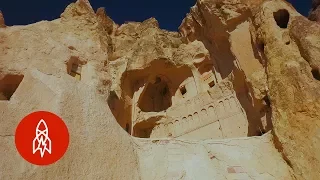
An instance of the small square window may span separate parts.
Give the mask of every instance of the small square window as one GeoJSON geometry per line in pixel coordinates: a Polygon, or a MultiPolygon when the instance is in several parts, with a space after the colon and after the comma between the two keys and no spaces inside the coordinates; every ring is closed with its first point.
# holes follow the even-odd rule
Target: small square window
{"type": "Polygon", "coordinates": [[[182,95],[186,94],[187,90],[186,90],[185,86],[181,86],[183,87],[180,87],[180,91],[182,95]]]}
{"type": "Polygon", "coordinates": [[[213,87],[215,84],[214,80],[213,82],[212,80],[208,85],[211,87],[213,87]]]}

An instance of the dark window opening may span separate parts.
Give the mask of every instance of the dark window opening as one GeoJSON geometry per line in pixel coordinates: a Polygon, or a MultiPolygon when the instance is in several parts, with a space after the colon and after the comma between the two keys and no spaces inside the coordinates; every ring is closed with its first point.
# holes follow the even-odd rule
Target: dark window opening
{"type": "Polygon", "coordinates": [[[208,84],[211,88],[214,87],[215,83],[216,82],[212,81],[208,84]]]}
{"type": "Polygon", "coordinates": [[[290,41],[288,41],[284,44],[289,45],[290,43],[290,41]]]}
{"type": "Polygon", "coordinates": [[[22,81],[24,77],[23,75],[5,75],[4,78],[0,80],[0,100],[10,100],[10,99],[17,89],[22,81]]]}
{"type": "Polygon", "coordinates": [[[181,86],[183,87],[180,87],[180,91],[182,95],[186,94],[187,90],[186,90],[185,86],[181,86]]]}
{"type": "Polygon", "coordinates": [[[290,16],[289,12],[285,9],[280,9],[282,10],[278,10],[278,11],[273,13],[274,19],[279,27],[282,28],[287,28],[290,16]]]}
{"type": "Polygon", "coordinates": [[[312,71],[311,71],[313,76],[316,80],[320,81],[320,73],[318,69],[312,69],[312,71]]]}

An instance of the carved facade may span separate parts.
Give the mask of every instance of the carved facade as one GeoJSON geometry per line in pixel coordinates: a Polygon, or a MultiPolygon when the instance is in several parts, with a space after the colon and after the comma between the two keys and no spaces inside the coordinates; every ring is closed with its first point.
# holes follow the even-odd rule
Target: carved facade
{"type": "Polygon", "coordinates": [[[153,138],[164,137],[181,138],[188,137],[196,139],[242,137],[248,135],[248,122],[246,119],[246,115],[238,100],[230,82],[218,79],[211,60],[200,54],[198,58],[193,60],[193,63],[187,66],[177,67],[166,67],[161,61],[148,68],[155,70],[151,73],[149,69],[145,74],[139,71],[133,72],[129,72],[126,76],[129,80],[123,80],[122,88],[129,97],[126,101],[118,97],[113,90],[109,99],[109,104],[113,113],[121,126],[129,133],[134,136],[144,138],[153,138]]]}

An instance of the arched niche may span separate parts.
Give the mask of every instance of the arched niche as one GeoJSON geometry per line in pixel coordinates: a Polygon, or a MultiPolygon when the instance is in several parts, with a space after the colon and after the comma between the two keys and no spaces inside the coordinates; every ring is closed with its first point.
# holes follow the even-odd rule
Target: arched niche
{"type": "Polygon", "coordinates": [[[169,108],[172,104],[171,97],[172,97],[168,83],[168,79],[163,76],[159,75],[155,77],[155,78],[152,82],[148,82],[146,86],[140,96],[138,102],[138,107],[144,112],[158,112],[163,111],[169,108]]]}

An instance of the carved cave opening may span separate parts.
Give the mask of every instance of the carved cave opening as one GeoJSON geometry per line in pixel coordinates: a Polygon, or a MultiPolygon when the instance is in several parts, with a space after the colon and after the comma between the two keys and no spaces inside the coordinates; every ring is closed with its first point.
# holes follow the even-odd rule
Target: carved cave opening
{"type": "Polygon", "coordinates": [[[279,11],[273,13],[273,15],[274,19],[279,27],[283,29],[287,28],[290,17],[290,16],[289,12],[285,9],[282,9],[278,10],[279,11]]]}
{"type": "Polygon", "coordinates": [[[108,104],[113,115],[120,126],[131,135],[140,138],[149,138],[154,130],[155,124],[159,124],[159,116],[164,116],[170,108],[179,104],[187,98],[189,98],[193,96],[195,92],[191,89],[189,93],[189,87],[195,86],[194,78],[191,69],[187,66],[177,67],[166,64],[162,61],[156,60],[150,67],[141,70],[131,71],[123,74],[121,81],[120,88],[111,90],[108,97],[108,104]],[[185,96],[181,96],[184,92],[185,96]]]}
{"type": "Polygon", "coordinates": [[[22,81],[24,77],[23,75],[14,75],[8,74],[10,75],[5,75],[0,81],[0,100],[5,100],[9,101],[19,86],[22,81]]]}
{"type": "MultiPolygon", "coordinates": [[[[142,70],[135,70],[126,73],[121,80],[121,90],[111,91],[109,106],[120,126],[132,136],[142,138],[172,137],[195,138],[205,138],[209,137],[222,138],[263,135],[266,131],[265,126],[261,123],[262,119],[269,119],[270,115],[263,111],[260,113],[262,105],[252,107],[252,102],[241,103],[237,104],[239,94],[244,100],[246,92],[243,87],[239,85],[240,90],[245,92],[235,95],[238,97],[230,97],[229,91],[223,92],[217,90],[225,84],[217,83],[211,62],[196,65],[198,72],[193,72],[188,66],[178,67],[163,66],[159,61],[156,64],[142,70]],[[207,109],[198,109],[196,105],[210,102],[207,109]],[[212,88],[211,93],[218,93],[211,102],[210,96],[208,88],[212,88]],[[245,111],[239,107],[245,105],[251,111],[245,111]],[[246,117],[245,113],[253,114],[252,117],[246,117]],[[184,112],[187,106],[192,112],[184,112]],[[207,129],[214,128],[214,133],[207,129]],[[203,87],[203,92],[197,91],[203,87]],[[246,121],[249,121],[247,125],[246,121]],[[221,102],[222,97],[224,98],[221,102]]],[[[268,98],[266,100],[266,107],[269,103],[268,98]]]]}
{"type": "Polygon", "coordinates": [[[313,76],[316,80],[320,81],[320,74],[319,70],[314,68],[314,69],[311,70],[313,76]]]}
{"type": "Polygon", "coordinates": [[[146,86],[138,101],[138,107],[144,112],[159,112],[168,109],[172,104],[171,100],[171,96],[168,85],[166,81],[160,77],[156,77],[155,82],[149,82],[146,86]]]}

